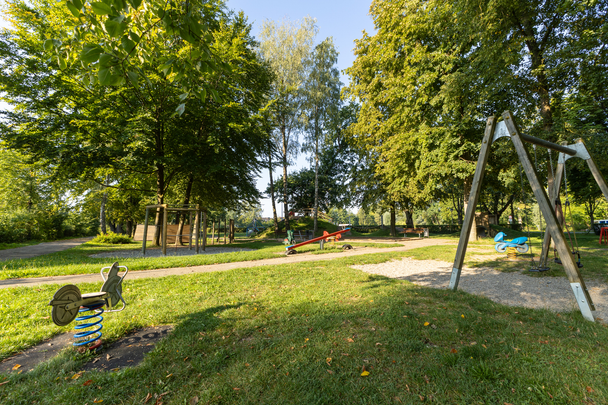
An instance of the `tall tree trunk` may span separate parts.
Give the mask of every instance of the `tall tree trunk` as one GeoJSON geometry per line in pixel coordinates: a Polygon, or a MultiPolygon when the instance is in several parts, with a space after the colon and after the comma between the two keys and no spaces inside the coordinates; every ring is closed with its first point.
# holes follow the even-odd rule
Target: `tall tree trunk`
{"type": "Polygon", "coordinates": [[[318,228],[318,172],[319,160],[318,151],[319,145],[318,122],[316,119],[315,124],[315,182],[314,211],[314,218],[313,235],[316,235],[318,228]]]}
{"type": "MultiPolygon", "coordinates": [[[[164,165],[160,164],[157,167],[157,204],[159,205],[164,204],[164,165]]],[[[156,213],[155,221],[154,246],[160,246],[161,242],[161,231],[163,226],[162,221],[164,213],[164,209],[159,208],[156,213]]]]}
{"type": "Polygon", "coordinates": [[[409,208],[405,210],[406,220],[406,228],[413,228],[414,226],[413,217],[413,213],[412,212],[409,208]]]}
{"type": "Polygon", "coordinates": [[[269,173],[271,196],[273,214],[274,228],[275,238],[278,237],[279,228],[276,208],[275,197],[273,178],[272,174],[273,170],[272,165],[272,154],[269,150],[269,167],[268,165],[269,173]]]}
{"type": "Polygon", "coordinates": [[[284,207],[285,229],[286,231],[290,230],[289,217],[287,190],[287,156],[288,148],[286,136],[286,128],[284,124],[281,128],[282,136],[283,150],[283,154],[282,158],[283,162],[283,182],[284,188],[283,192],[284,202],[284,207]]]}
{"type": "Polygon", "coordinates": [[[390,205],[390,233],[392,237],[396,237],[397,236],[396,231],[396,211],[395,204],[393,201],[390,205]]]}
{"type": "MultiPolygon", "coordinates": [[[[160,117],[161,111],[157,109],[156,116],[155,145],[155,153],[158,159],[162,162],[162,158],[164,157],[164,151],[163,134],[164,130],[160,117]]],[[[156,168],[157,185],[156,189],[157,199],[157,204],[164,204],[164,197],[166,184],[165,183],[165,168],[163,163],[157,163],[156,168]]],[[[160,246],[163,214],[164,214],[163,209],[158,209],[156,215],[155,221],[154,246],[160,246]]]]}
{"type": "Polygon", "coordinates": [[[102,197],[101,205],[100,210],[100,223],[101,233],[105,235],[106,233],[107,235],[106,214],[107,191],[107,187],[109,184],[109,175],[106,175],[106,178],[104,188],[104,193],[102,197]]]}
{"type": "MultiPolygon", "coordinates": [[[[176,240],[176,245],[183,245],[182,235],[185,221],[190,212],[184,211],[182,215],[180,211],[178,211],[177,214],[178,228],[176,240]]],[[[193,174],[190,174],[188,180],[187,186],[185,192],[183,203],[184,207],[189,204],[193,182],[194,177],[193,174]]],[[[192,224],[189,225],[192,227],[192,224]]]]}

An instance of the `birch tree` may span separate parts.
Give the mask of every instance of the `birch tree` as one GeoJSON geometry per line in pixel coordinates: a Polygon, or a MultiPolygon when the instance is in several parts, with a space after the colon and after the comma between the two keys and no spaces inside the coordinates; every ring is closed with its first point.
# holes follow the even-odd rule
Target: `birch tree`
{"type": "Polygon", "coordinates": [[[303,87],[306,81],[310,64],[311,52],[317,32],[316,20],[307,16],[301,21],[292,22],[284,19],[280,25],[274,21],[264,21],[260,35],[260,52],[269,65],[274,74],[271,97],[273,102],[273,119],[276,129],[274,134],[275,140],[279,147],[283,169],[283,193],[285,224],[286,231],[290,229],[287,189],[287,169],[291,159],[296,157],[299,149],[299,136],[300,118],[303,106],[303,87]]]}

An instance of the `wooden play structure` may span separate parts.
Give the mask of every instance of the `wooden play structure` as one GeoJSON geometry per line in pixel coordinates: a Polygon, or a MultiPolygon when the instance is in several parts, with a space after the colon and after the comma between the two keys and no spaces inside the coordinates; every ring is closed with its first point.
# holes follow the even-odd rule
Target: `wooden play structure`
{"type": "Polygon", "coordinates": [[[577,303],[584,318],[591,321],[595,321],[591,311],[595,309],[572,253],[572,248],[568,243],[564,235],[562,227],[556,216],[555,209],[555,202],[559,193],[559,186],[564,169],[565,161],[572,157],[580,157],[586,161],[605,197],[608,201],[608,188],[604,179],[591,158],[582,140],[578,140],[575,145],[560,145],[538,138],[521,134],[511,112],[505,111],[502,116],[503,121],[498,124],[495,116],[488,118],[463,224],[450,280],[449,289],[457,290],[471,229],[474,221],[474,214],[480,193],[485,169],[490,152],[492,143],[502,137],[509,137],[513,143],[521,164],[531,187],[545,221],[547,230],[541,256],[546,259],[550,238],[554,241],[555,246],[567,275],[577,303]],[[556,177],[553,185],[550,200],[545,189],[539,179],[524,143],[525,142],[560,152],[556,177]]]}
{"type": "MultiPolygon", "coordinates": [[[[189,235],[189,249],[192,249],[193,233],[194,235],[196,253],[199,254],[199,239],[201,227],[201,217],[205,216],[204,221],[205,225],[203,229],[206,230],[206,216],[202,212],[198,204],[194,205],[190,204],[184,205],[179,205],[159,204],[146,206],[145,219],[143,230],[142,253],[145,256],[146,248],[147,236],[150,210],[154,210],[155,213],[159,213],[161,217],[160,221],[161,231],[161,245],[163,255],[166,255],[168,239],[167,230],[168,232],[168,214],[170,211],[179,212],[187,212],[189,215],[189,221],[191,225],[187,228],[189,235]]],[[[203,251],[205,247],[206,237],[203,237],[203,251]]],[[[177,239],[181,236],[177,234],[172,235],[177,239]]]]}

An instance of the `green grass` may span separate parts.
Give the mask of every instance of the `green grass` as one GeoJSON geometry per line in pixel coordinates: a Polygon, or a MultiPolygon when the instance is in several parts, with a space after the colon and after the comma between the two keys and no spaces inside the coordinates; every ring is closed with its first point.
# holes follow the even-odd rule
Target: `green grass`
{"type": "Polygon", "coordinates": [[[12,249],[17,248],[28,246],[36,245],[42,242],[40,241],[26,241],[28,242],[12,243],[0,243],[0,250],[12,249]]]}
{"type": "MultiPolygon", "coordinates": [[[[0,377],[0,404],[91,404],[102,399],[104,404],[142,404],[147,395],[160,396],[164,404],[187,404],[197,396],[199,404],[327,404],[350,403],[381,404],[421,403],[482,404],[606,403],[608,396],[607,350],[608,330],[604,325],[584,321],[578,313],[557,315],[548,311],[506,307],[466,293],[422,288],[409,283],[357,271],[347,267],[352,264],[376,263],[399,257],[404,253],[385,253],[331,261],[253,268],[158,279],[125,280],[126,311],[106,315],[104,334],[110,342],[135,328],[163,324],[175,324],[174,332],[157,346],[138,367],[112,372],[88,372],[76,379],[72,379],[87,359],[70,349],[31,372],[0,377]],[[369,375],[361,376],[364,366],[369,375]]],[[[67,329],[52,325],[46,304],[58,286],[0,289],[0,349],[3,356],[67,329]]],[[[80,286],[83,291],[97,291],[101,283],[80,286]]]]}
{"type": "MultiPolygon", "coordinates": [[[[506,253],[499,254],[494,250],[495,242],[488,237],[475,242],[469,242],[464,264],[471,267],[489,267],[505,272],[523,271],[528,272],[532,264],[532,256],[537,263],[538,261],[542,245],[542,233],[530,233],[531,249],[527,254],[519,255],[522,260],[512,261],[507,260],[506,253]]],[[[591,234],[576,234],[583,268],[579,269],[584,280],[594,279],[599,281],[608,282],[608,245],[598,245],[598,236],[591,234]]],[[[456,254],[457,244],[452,245],[445,245],[431,246],[409,250],[407,255],[417,260],[440,260],[452,263],[456,254]]],[[[549,263],[550,271],[539,273],[529,273],[530,276],[539,277],[567,277],[563,267],[553,262],[554,253],[552,246],[549,253],[549,263]]],[[[507,240],[520,236],[527,236],[527,233],[521,234],[514,232],[512,237],[509,233],[507,240]]]]}
{"type": "MultiPolygon", "coordinates": [[[[106,252],[125,250],[141,250],[141,242],[133,242],[129,244],[121,245],[101,244],[92,242],[88,242],[77,247],[60,252],[29,259],[9,260],[0,262],[0,279],[22,278],[78,274],[87,274],[98,273],[101,267],[111,265],[112,258],[91,258],[90,255],[106,252]]],[[[119,263],[128,267],[130,271],[178,267],[185,267],[242,261],[259,260],[280,257],[285,251],[285,245],[275,241],[258,241],[223,245],[208,245],[208,247],[244,247],[256,250],[252,251],[223,253],[219,254],[138,258],[118,258],[119,263]]],[[[326,244],[326,249],[320,252],[318,242],[297,248],[299,253],[312,252],[316,254],[330,253],[338,251],[344,242],[338,242],[335,249],[331,249],[331,244],[326,244]]],[[[399,244],[349,243],[356,247],[371,247],[386,248],[400,246],[399,244]]],[[[168,247],[166,252],[170,253],[172,247],[168,247]]]]}

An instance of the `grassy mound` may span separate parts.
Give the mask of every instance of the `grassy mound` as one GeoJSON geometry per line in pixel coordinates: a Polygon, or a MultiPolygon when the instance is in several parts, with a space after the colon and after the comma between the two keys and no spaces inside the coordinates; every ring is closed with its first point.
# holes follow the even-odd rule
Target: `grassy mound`
{"type": "MultiPolygon", "coordinates": [[[[312,230],[314,227],[314,219],[310,217],[302,217],[296,220],[290,220],[290,229],[297,231],[301,231],[312,230]]],[[[318,218],[317,224],[318,230],[315,236],[322,236],[324,231],[330,233],[338,231],[339,227],[327,221],[318,218]]],[[[274,229],[270,227],[261,232],[258,236],[260,238],[274,238],[274,229]]],[[[279,221],[279,229],[283,232],[285,232],[285,221],[279,221]]]]}

